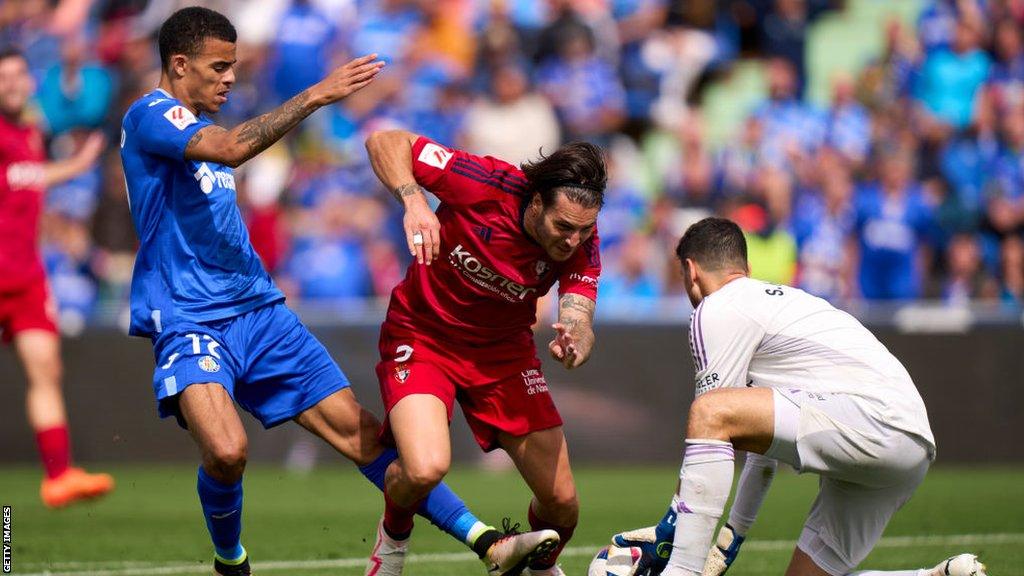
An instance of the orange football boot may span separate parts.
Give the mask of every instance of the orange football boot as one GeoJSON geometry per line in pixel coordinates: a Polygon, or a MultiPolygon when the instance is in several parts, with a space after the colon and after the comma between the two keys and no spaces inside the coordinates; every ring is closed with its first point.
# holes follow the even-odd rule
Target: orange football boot
{"type": "Polygon", "coordinates": [[[54,479],[44,478],[40,490],[40,495],[43,502],[48,508],[61,508],[82,500],[98,498],[113,490],[115,484],[113,479],[109,474],[101,473],[91,474],[80,468],[70,467],[63,473],[54,479]]]}

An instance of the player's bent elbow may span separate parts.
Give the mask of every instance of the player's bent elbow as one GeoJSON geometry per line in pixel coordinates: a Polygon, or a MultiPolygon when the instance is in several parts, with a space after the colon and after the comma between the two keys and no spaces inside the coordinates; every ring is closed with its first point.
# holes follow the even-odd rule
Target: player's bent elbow
{"type": "Polygon", "coordinates": [[[404,141],[409,143],[410,148],[418,136],[408,131],[391,129],[392,130],[375,130],[366,138],[365,145],[368,153],[385,149],[397,143],[404,141]]]}

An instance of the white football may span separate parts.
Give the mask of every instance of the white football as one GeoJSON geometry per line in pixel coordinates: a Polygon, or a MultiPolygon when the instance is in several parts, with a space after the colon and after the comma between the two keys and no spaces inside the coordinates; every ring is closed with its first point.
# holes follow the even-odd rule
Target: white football
{"type": "Polygon", "coordinates": [[[637,547],[621,547],[610,545],[601,549],[593,559],[588,570],[588,576],[630,576],[634,571],[642,556],[642,550],[637,547]]]}

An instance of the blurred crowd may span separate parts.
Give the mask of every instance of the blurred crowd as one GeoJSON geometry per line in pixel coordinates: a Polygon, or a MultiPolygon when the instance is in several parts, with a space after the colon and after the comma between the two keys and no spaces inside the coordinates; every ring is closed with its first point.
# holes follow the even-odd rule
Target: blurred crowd
{"type": "MultiPolygon", "coordinates": [[[[911,25],[895,18],[885,25],[885,50],[851,74],[835,74],[827,107],[808,103],[807,35],[823,15],[845,9],[837,0],[221,0],[202,3],[229,15],[239,32],[237,82],[217,122],[227,127],[275,107],[353,56],[374,52],[389,63],[381,77],[362,92],[315,114],[283,141],[237,170],[238,197],[259,255],[293,301],[330,306],[389,294],[408,264],[398,207],[371,172],[362,143],[371,130],[402,127],[453,146],[519,163],[574,139],[596,142],[609,151],[610,183],[599,222],[604,267],[599,308],[641,314],[662,296],[680,294],[681,285],[671,252],[685,224],[710,213],[729,216],[747,231],[754,277],[795,285],[834,301],[940,299],[953,304],[983,300],[1016,305],[1024,299],[1024,3],[1020,0],[930,0],[911,25]],[[731,74],[738,61],[761,63],[768,95],[745,115],[741,128],[721,145],[710,144],[702,112],[707,87],[731,74]]],[[[111,150],[94,172],[48,191],[41,249],[66,327],[85,324],[100,310],[124,305],[136,245],[117,152],[120,118],[130,102],[155,87],[160,73],[154,32],[173,10],[191,3],[172,0],[8,0],[0,4],[0,42],[23,48],[38,83],[34,114],[46,132],[52,157],[68,156],[91,130],[104,130],[111,150]]]]}

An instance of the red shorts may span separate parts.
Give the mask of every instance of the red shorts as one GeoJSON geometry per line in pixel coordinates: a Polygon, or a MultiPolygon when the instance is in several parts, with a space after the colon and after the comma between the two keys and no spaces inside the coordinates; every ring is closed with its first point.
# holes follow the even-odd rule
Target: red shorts
{"type": "MultiPolygon", "coordinates": [[[[477,442],[483,450],[490,451],[498,447],[497,435],[500,430],[516,437],[562,425],[562,420],[551,397],[541,369],[541,363],[531,347],[528,355],[496,359],[489,357],[487,349],[439,344],[428,338],[384,324],[379,345],[381,357],[376,369],[385,409],[388,413],[404,397],[414,394],[429,394],[441,399],[447,407],[449,422],[453,416],[454,401],[458,401],[477,442]]],[[[381,438],[385,443],[394,444],[389,425],[386,419],[381,438]]]]}
{"type": "Polygon", "coordinates": [[[56,306],[50,296],[47,284],[43,278],[19,291],[0,293],[0,330],[4,343],[10,343],[14,336],[20,332],[32,329],[43,330],[57,334],[56,315],[56,306]]]}

